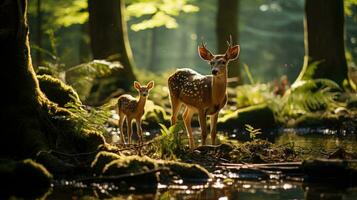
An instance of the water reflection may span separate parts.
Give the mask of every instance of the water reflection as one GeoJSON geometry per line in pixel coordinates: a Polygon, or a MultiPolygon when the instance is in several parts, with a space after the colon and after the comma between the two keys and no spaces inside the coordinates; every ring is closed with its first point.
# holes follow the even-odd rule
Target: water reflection
{"type": "MultiPolygon", "coordinates": [[[[212,172],[215,178],[206,185],[184,185],[178,180],[172,185],[165,185],[159,184],[157,188],[150,191],[145,191],[133,188],[130,190],[111,185],[102,184],[85,186],[79,183],[66,182],[67,184],[60,183],[55,184],[51,193],[46,199],[152,199],[163,200],[180,199],[218,199],[222,200],[235,199],[241,200],[243,199],[256,200],[277,199],[333,200],[338,199],[348,200],[357,199],[357,187],[340,184],[327,185],[325,184],[307,184],[303,183],[302,178],[292,177],[277,173],[271,174],[266,178],[266,174],[259,174],[249,170],[239,172],[231,169],[219,168],[212,172]]],[[[350,134],[345,131],[337,131],[325,129],[283,129],[260,136],[278,145],[284,145],[288,144],[293,145],[295,149],[302,152],[306,150],[306,156],[320,156],[328,153],[334,151],[339,148],[343,148],[347,151],[353,152],[357,152],[357,140],[355,134],[350,134]]],[[[233,132],[228,136],[242,141],[248,140],[244,134],[240,134],[233,132]]]]}

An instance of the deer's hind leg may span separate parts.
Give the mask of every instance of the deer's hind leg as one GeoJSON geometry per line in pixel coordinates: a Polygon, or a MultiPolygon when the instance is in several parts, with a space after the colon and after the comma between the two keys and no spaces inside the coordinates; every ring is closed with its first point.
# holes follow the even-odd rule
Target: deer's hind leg
{"type": "Polygon", "coordinates": [[[199,122],[201,130],[201,138],[202,136],[201,141],[203,146],[204,145],[206,144],[207,132],[206,115],[204,111],[205,110],[199,110],[198,116],[199,118],[199,122]]]}
{"type": "Polygon", "coordinates": [[[182,103],[178,98],[172,96],[170,92],[170,97],[172,112],[171,121],[171,125],[175,125],[177,121],[177,116],[181,107],[182,103]]]}
{"type": "Polygon", "coordinates": [[[217,128],[218,112],[216,113],[210,117],[211,123],[210,127],[211,131],[211,141],[212,145],[215,145],[216,143],[216,138],[217,128]]]}
{"type": "Polygon", "coordinates": [[[132,132],[132,118],[128,117],[126,118],[127,126],[128,140],[128,144],[131,144],[132,132]]]}
{"type": "Polygon", "coordinates": [[[193,110],[187,107],[186,106],[185,112],[184,110],[183,117],[184,123],[187,133],[189,140],[189,146],[191,150],[194,149],[194,145],[195,146],[193,137],[191,123],[192,117],[194,113],[193,110]]]}
{"type": "Polygon", "coordinates": [[[140,118],[136,118],[135,122],[136,121],[137,134],[139,139],[139,144],[142,144],[143,142],[143,136],[141,124],[141,116],[140,118]]]}
{"type": "Polygon", "coordinates": [[[120,131],[120,136],[122,144],[125,145],[125,138],[123,128],[124,123],[125,119],[125,114],[122,112],[118,111],[119,117],[119,125],[118,123],[120,131]]]}

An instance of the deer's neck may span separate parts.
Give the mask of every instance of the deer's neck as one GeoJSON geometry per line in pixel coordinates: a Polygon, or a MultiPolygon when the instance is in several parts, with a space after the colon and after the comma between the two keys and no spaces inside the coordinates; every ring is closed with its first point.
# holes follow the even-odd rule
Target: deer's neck
{"type": "Polygon", "coordinates": [[[138,100],[138,103],[137,110],[143,110],[145,106],[147,98],[147,97],[140,96],[138,100]]]}
{"type": "Polygon", "coordinates": [[[227,80],[227,73],[226,71],[224,75],[214,76],[213,75],[212,82],[212,101],[216,106],[216,104],[220,104],[223,101],[226,94],[227,80]]]}

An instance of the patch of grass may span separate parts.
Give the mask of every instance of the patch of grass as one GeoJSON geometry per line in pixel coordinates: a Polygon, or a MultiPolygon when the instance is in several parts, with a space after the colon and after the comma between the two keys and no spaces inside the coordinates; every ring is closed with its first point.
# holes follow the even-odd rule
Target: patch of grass
{"type": "Polygon", "coordinates": [[[161,135],[154,139],[153,143],[154,155],[160,158],[165,159],[176,159],[176,154],[180,152],[183,148],[183,144],[180,131],[185,129],[182,121],[178,121],[175,125],[168,128],[160,123],[161,129],[161,135]]]}

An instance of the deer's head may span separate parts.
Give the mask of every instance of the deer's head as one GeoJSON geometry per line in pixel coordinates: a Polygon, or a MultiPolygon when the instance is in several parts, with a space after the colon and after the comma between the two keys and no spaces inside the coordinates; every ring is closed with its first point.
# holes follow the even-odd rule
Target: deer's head
{"type": "Polygon", "coordinates": [[[147,85],[142,86],[139,82],[135,81],[134,82],[134,88],[139,92],[140,96],[147,97],[149,93],[149,91],[153,88],[154,84],[154,81],[150,81],[147,85]]]}
{"type": "Polygon", "coordinates": [[[240,46],[238,45],[233,45],[232,42],[232,38],[229,43],[227,41],[228,47],[225,53],[226,54],[220,54],[214,55],[207,49],[206,44],[202,43],[198,48],[198,52],[201,58],[209,63],[211,67],[211,71],[212,75],[217,76],[226,74],[227,68],[229,61],[237,59],[239,55],[240,50],[240,46]]]}

